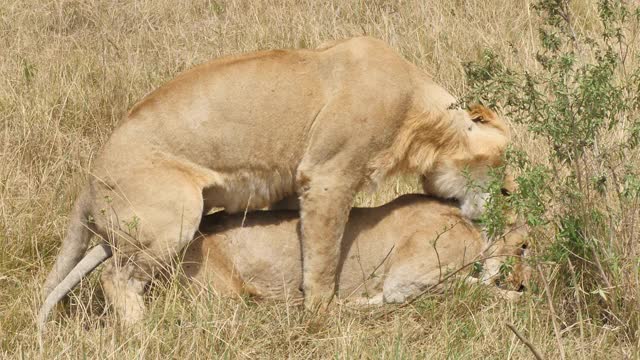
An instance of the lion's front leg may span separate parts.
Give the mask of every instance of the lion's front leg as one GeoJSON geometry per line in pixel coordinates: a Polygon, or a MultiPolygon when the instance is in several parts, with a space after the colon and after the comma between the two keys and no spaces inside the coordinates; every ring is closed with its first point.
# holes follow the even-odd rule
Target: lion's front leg
{"type": "Polygon", "coordinates": [[[336,273],[342,236],[356,190],[355,181],[331,175],[322,174],[306,178],[306,174],[302,173],[303,183],[301,189],[301,225],[303,264],[303,288],[305,299],[305,307],[309,309],[324,308],[331,300],[336,290],[336,273]]]}

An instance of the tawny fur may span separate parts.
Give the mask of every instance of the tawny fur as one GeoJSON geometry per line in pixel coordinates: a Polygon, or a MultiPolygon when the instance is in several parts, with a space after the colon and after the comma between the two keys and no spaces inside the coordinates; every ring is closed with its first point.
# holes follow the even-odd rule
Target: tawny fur
{"type": "Polygon", "coordinates": [[[92,232],[112,244],[116,250],[107,272],[120,273],[105,279],[105,289],[114,291],[135,282],[140,291],[115,307],[127,310],[120,315],[134,323],[143,311],[142,286],[192,239],[203,215],[216,206],[234,212],[261,208],[297,193],[301,201],[304,291],[309,306],[327,301],[334,291],[340,240],[355,193],[366,183],[376,183],[394,173],[413,173],[455,180],[456,188],[435,189],[434,195],[459,198],[468,217],[479,216],[483,198],[466,187],[462,173],[465,168],[480,181],[485,178],[489,167],[499,163],[509,138],[504,122],[487,109],[480,119],[472,111],[448,109],[456,100],[426,75],[379,40],[364,37],[335,42],[314,50],[274,50],[221,58],[190,69],[146,96],[132,108],[97,156],[86,187],[76,205],[62,249],[44,286],[44,297],[70,272],[85,250],[92,232]]]}
{"type": "MultiPolygon", "coordinates": [[[[385,205],[373,208],[352,208],[344,234],[338,276],[339,295],[343,300],[371,304],[404,302],[437,283],[452,271],[486,257],[497,260],[498,268],[488,267],[480,277],[489,280],[497,276],[499,267],[510,255],[520,259],[527,241],[527,231],[524,225],[514,222],[508,228],[505,236],[490,243],[485,239],[479,226],[472,223],[463,216],[456,204],[439,200],[423,195],[405,195],[385,205]]],[[[299,219],[296,211],[259,211],[242,215],[213,214],[204,218],[200,235],[187,247],[182,263],[184,273],[196,291],[212,291],[220,295],[250,295],[268,299],[287,299],[294,301],[303,299],[299,287],[302,281],[300,246],[298,235],[299,219]]],[[[511,281],[510,288],[518,289],[526,280],[527,264],[518,261],[511,281]]],[[[469,274],[472,269],[470,265],[461,275],[469,274]]]]}

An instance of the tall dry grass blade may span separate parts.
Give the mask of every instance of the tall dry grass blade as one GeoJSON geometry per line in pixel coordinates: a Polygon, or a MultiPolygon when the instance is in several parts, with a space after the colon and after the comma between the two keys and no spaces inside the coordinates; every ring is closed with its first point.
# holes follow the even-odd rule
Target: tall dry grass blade
{"type": "Polygon", "coordinates": [[[540,264],[536,264],[536,268],[539,274],[544,287],[545,292],[545,296],[548,304],[552,321],[554,333],[559,352],[560,358],[564,360],[566,359],[564,347],[562,341],[558,323],[557,320],[557,313],[554,306],[551,292],[548,283],[544,274],[541,268],[540,264]]]}

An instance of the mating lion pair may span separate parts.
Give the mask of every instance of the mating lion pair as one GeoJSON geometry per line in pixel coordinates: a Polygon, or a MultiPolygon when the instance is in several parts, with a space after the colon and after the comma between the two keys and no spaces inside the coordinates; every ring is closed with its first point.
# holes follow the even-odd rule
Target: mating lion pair
{"type": "Polygon", "coordinates": [[[433,196],[458,199],[462,215],[472,220],[481,214],[486,195],[468,183],[485,184],[491,167],[499,166],[510,136],[506,124],[490,110],[478,105],[467,110],[449,108],[457,101],[416,67],[379,40],[363,37],[330,43],[313,50],[275,50],[221,58],[190,69],[153,92],[136,104],[112,135],[96,159],[88,183],[76,201],[59,255],[43,287],[45,299],[84,257],[91,234],[97,234],[106,245],[102,249],[117,249],[107,264],[102,281],[107,298],[128,322],[139,321],[144,311],[143,293],[146,283],[193,239],[204,215],[217,206],[231,213],[258,209],[296,196],[300,201],[300,235],[302,254],[302,285],[306,307],[326,304],[335,292],[341,240],[356,191],[366,186],[374,185],[397,173],[421,175],[425,187],[433,196]]]}
{"type": "MultiPolygon", "coordinates": [[[[428,290],[432,290],[461,269],[463,277],[470,272],[469,265],[482,264],[483,269],[478,278],[465,277],[469,280],[492,284],[499,277],[500,267],[508,257],[521,257],[527,244],[527,230],[523,223],[511,221],[503,237],[489,241],[483,235],[481,227],[462,216],[457,204],[418,194],[402,196],[382,206],[371,208],[352,208],[344,233],[338,265],[338,287],[341,298],[349,303],[378,305],[384,303],[402,303],[428,290]]],[[[250,295],[265,299],[286,299],[293,302],[300,300],[303,295],[299,288],[302,278],[299,233],[300,221],[297,210],[271,210],[232,215],[220,212],[204,217],[199,234],[187,248],[181,260],[183,278],[194,291],[211,291],[220,296],[250,295]]],[[[95,247],[52,293],[43,307],[40,321],[42,325],[53,306],[77,284],[80,280],[111,253],[108,247],[101,245],[95,247]]],[[[528,268],[519,262],[509,278],[512,287],[519,288],[528,277],[528,268]]],[[[519,292],[489,287],[500,295],[511,299],[518,296],[519,292]]],[[[126,297],[127,288],[116,294],[126,297]]],[[[115,275],[106,271],[102,277],[110,277],[115,275]]],[[[126,314],[126,309],[115,309],[122,314],[126,314]]]]}

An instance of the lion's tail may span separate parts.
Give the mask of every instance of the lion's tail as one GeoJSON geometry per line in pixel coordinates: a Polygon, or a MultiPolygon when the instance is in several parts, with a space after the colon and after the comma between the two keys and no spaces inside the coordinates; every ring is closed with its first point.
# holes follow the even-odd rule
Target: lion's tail
{"type": "Polygon", "coordinates": [[[112,256],[112,251],[109,245],[102,243],[92,248],[81,260],[51,292],[47,296],[39,312],[37,323],[40,334],[44,331],[44,327],[49,314],[56,304],[65,296],[88,274],[104,261],[112,256]]]}
{"type": "Polygon", "coordinates": [[[46,299],[49,294],[67,275],[78,263],[83,257],[87,249],[91,235],[90,225],[88,222],[91,198],[90,189],[88,185],[80,194],[76,200],[71,214],[66,236],[63,241],[56,260],[43,286],[42,299],[46,299]]]}

